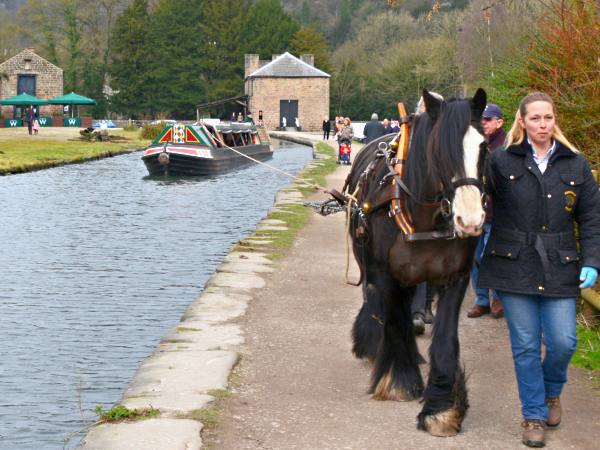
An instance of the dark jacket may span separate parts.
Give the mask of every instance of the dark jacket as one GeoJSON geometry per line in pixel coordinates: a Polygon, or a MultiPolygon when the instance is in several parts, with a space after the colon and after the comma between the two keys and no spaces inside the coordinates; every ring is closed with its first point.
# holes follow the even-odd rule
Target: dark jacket
{"type": "Polygon", "coordinates": [[[577,154],[558,142],[544,174],[540,172],[534,160],[531,147],[526,140],[521,144],[509,147],[506,151],[499,150],[492,153],[488,176],[493,203],[493,218],[491,232],[480,267],[478,286],[522,294],[540,294],[553,297],[573,297],[579,294],[579,272],[582,265],[600,268],[600,191],[586,160],[581,154],[577,154]],[[579,224],[581,252],[578,252],[574,234],[574,220],[579,224]]]}
{"type": "Polygon", "coordinates": [[[493,133],[489,136],[488,143],[488,151],[492,152],[499,148],[503,147],[506,139],[506,134],[502,128],[499,128],[493,133]]]}
{"type": "Polygon", "coordinates": [[[385,131],[382,123],[377,120],[371,120],[365,124],[363,133],[365,137],[363,142],[367,143],[372,141],[384,135],[385,131]]]}
{"type": "Polygon", "coordinates": [[[322,130],[328,132],[331,130],[331,122],[328,120],[323,120],[322,126],[322,130]]]}

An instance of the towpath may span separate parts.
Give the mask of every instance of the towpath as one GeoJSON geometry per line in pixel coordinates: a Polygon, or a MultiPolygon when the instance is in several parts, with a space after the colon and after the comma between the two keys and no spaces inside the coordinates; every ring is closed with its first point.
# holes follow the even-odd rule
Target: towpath
{"type": "MultiPolygon", "coordinates": [[[[266,275],[267,285],[254,295],[246,314],[238,320],[246,340],[240,349],[241,357],[232,377],[233,395],[221,402],[222,413],[217,428],[204,433],[204,444],[211,449],[499,449],[525,448],[520,442],[520,413],[505,319],[496,320],[488,316],[478,319],[466,319],[466,309],[472,304],[473,298],[470,289],[460,316],[461,357],[469,376],[468,385],[471,406],[459,435],[451,438],[436,438],[416,429],[415,418],[420,410],[419,402],[402,403],[373,401],[367,393],[370,371],[367,364],[353,358],[351,351],[350,328],[362,302],[360,289],[345,283],[346,252],[343,213],[322,217],[316,214],[300,233],[289,255],[279,263],[276,272],[266,275]]],[[[600,399],[582,371],[572,367],[568,385],[562,397],[565,410],[564,422],[558,430],[548,433],[547,449],[596,449],[600,419],[600,399]]],[[[341,167],[327,179],[328,186],[341,188],[349,167],[341,167]]],[[[429,324],[425,336],[418,338],[422,354],[426,356],[431,332],[429,324]]],[[[316,194],[314,200],[326,198],[321,194],[316,194]]],[[[350,278],[356,279],[356,270],[350,278]]]]}

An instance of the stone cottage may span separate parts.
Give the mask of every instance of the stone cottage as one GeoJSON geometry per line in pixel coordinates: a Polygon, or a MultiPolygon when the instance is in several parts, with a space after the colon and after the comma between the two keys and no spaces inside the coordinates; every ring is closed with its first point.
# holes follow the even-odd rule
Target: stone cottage
{"type": "Polygon", "coordinates": [[[269,129],[274,129],[282,127],[285,117],[285,123],[288,127],[295,126],[297,117],[302,130],[313,131],[321,131],[322,121],[329,113],[330,75],[314,67],[314,55],[302,55],[299,59],[287,52],[281,55],[274,55],[271,61],[260,61],[257,54],[245,54],[245,93],[248,97],[248,109],[252,114],[255,121],[259,120],[259,112],[262,111],[264,124],[269,129]]]}
{"type": "MultiPolygon", "coordinates": [[[[11,97],[25,92],[43,99],[47,99],[63,95],[63,70],[36,54],[33,49],[28,48],[0,64],[0,99],[11,97]]],[[[62,113],[62,105],[49,105],[40,107],[40,115],[48,116],[62,113]]],[[[4,117],[13,117],[13,106],[2,106],[1,110],[4,117]]]]}

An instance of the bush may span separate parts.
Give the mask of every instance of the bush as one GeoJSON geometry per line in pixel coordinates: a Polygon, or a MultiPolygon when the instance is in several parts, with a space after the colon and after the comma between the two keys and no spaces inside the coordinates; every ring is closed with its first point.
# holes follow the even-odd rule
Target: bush
{"type": "Polygon", "coordinates": [[[160,132],[163,131],[166,125],[164,123],[160,122],[156,124],[148,124],[143,127],[141,131],[141,137],[144,139],[151,139],[151,140],[155,139],[160,132]]]}
{"type": "Polygon", "coordinates": [[[128,124],[123,126],[123,130],[126,131],[136,131],[140,128],[134,123],[130,124],[128,124]]]}

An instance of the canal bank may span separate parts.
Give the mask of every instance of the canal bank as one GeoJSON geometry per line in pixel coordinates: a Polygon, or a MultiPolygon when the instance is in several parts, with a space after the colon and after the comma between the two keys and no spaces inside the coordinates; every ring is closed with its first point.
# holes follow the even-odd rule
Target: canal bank
{"type": "MultiPolygon", "coordinates": [[[[267,218],[260,222],[255,233],[237,244],[207,283],[202,294],[188,309],[177,326],[164,336],[154,353],[144,361],[123,396],[120,404],[133,411],[160,411],[159,417],[134,422],[104,423],[93,428],[84,439],[83,449],[98,449],[143,448],[148,449],[201,448],[201,431],[204,425],[214,422],[214,411],[210,404],[227,396],[231,370],[239,360],[239,348],[244,342],[243,331],[236,322],[244,315],[249,304],[266,285],[265,276],[275,271],[276,263],[286,252],[298,230],[304,226],[312,213],[303,204],[306,194],[315,192],[315,188],[307,186],[306,182],[298,181],[276,194],[275,203],[267,218]]],[[[324,175],[334,170],[336,166],[332,149],[319,146],[312,151],[315,157],[301,175],[309,184],[324,183],[324,175]]],[[[319,137],[294,133],[289,140],[307,145],[314,145],[319,137]]],[[[286,139],[285,135],[277,134],[276,138],[286,139]]]]}
{"type": "Polygon", "coordinates": [[[9,175],[30,172],[73,164],[77,164],[125,154],[141,150],[148,145],[150,141],[139,137],[140,131],[127,131],[120,129],[109,129],[110,140],[105,142],[81,140],[81,128],[61,128],[51,127],[42,129],[38,135],[29,135],[26,128],[8,128],[0,129],[0,175],[9,175]]]}

